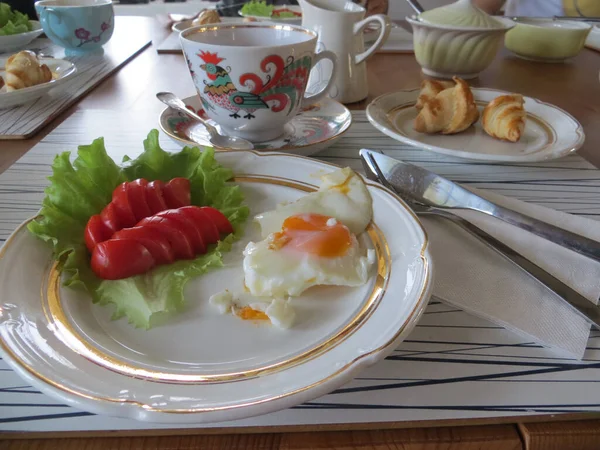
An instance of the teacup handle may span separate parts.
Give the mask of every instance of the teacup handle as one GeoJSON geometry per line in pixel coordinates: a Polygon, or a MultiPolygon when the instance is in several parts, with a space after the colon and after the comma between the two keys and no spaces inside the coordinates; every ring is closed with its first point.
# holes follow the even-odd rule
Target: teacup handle
{"type": "Polygon", "coordinates": [[[318,102],[327,95],[328,92],[334,83],[337,71],[337,59],[336,55],[331,51],[325,50],[315,54],[315,55],[311,70],[312,71],[321,60],[326,59],[330,60],[333,65],[333,69],[329,80],[326,86],[318,92],[314,94],[304,97],[301,104],[302,108],[306,107],[318,102]]]}
{"type": "Polygon", "coordinates": [[[361,21],[357,22],[354,26],[353,32],[355,35],[361,32],[366,25],[373,22],[377,22],[381,25],[380,27],[379,34],[375,42],[365,51],[355,56],[355,64],[359,64],[363,62],[383,45],[389,36],[391,25],[388,15],[378,14],[368,17],[361,21]]]}
{"type": "Polygon", "coordinates": [[[65,41],[61,38],[51,29],[49,17],[50,15],[54,15],[56,17],[59,24],[62,23],[63,18],[62,18],[61,14],[54,9],[55,8],[47,7],[40,10],[39,17],[41,22],[46,22],[48,28],[52,33],[55,39],[63,43],[63,46],[67,47],[70,45],[65,43],[65,41]]]}

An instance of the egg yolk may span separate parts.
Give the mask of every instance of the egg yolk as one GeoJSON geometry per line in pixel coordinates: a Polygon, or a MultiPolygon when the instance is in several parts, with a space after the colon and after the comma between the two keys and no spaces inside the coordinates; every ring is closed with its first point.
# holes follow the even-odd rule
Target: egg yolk
{"type": "Polygon", "coordinates": [[[331,217],[318,214],[302,214],[289,217],[284,221],[281,232],[275,233],[270,244],[271,250],[278,250],[284,247],[291,248],[304,253],[307,253],[329,258],[342,256],[345,255],[352,244],[352,236],[348,228],[344,225],[334,220],[328,225],[331,217]]]}
{"type": "Polygon", "coordinates": [[[264,312],[260,311],[254,309],[249,306],[245,306],[245,307],[238,311],[237,314],[241,319],[246,320],[269,320],[268,316],[264,312]]]}

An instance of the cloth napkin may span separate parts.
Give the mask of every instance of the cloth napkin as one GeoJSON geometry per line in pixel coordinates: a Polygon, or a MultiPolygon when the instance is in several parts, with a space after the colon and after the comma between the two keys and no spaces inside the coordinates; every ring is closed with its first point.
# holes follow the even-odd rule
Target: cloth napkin
{"type": "MultiPolygon", "coordinates": [[[[526,339],[552,349],[562,356],[579,359],[583,357],[590,331],[590,325],[557,296],[519,268],[490,249],[468,233],[444,218],[428,216],[420,216],[429,236],[434,269],[434,294],[441,300],[473,314],[496,323],[521,335],[526,339]]],[[[478,212],[454,210],[453,212],[463,217],[519,252],[596,304],[600,295],[600,264],[594,261],[497,219],[478,212]]],[[[506,197],[486,191],[470,189],[479,195],[496,203],[600,242],[600,223],[506,197]]]]}

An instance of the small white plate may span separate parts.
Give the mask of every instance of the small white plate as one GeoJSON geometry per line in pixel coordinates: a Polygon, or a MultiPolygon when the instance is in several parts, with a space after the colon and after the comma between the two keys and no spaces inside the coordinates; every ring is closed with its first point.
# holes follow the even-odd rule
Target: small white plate
{"type": "MultiPolygon", "coordinates": [[[[225,266],[192,280],[186,288],[186,311],[148,331],[132,328],[125,319],[110,321],[112,309],[94,305],[85,293],[61,287],[48,245],[33,237],[23,225],[14,232],[0,252],[0,354],[28,382],[66,403],[91,412],[164,423],[200,423],[239,419],[287,408],[325,394],[351,380],[358,372],[384,358],[409,334],[427,304],[432,284],[432,270],[427,235],[414,214],[397,196],[380,185],[367,180],[374,207],[373,221],[359,239],[363,246],[376,249],[377,261],[367,285],[355,288],[329,286],[312,288],[293,300],[297,320],[290,330],[280,330],[265,322],[243,321],[231,315],[221,315],[208,304],[209,296],[226,288],[239,293],[243,287],[241,251],[248,241],[259,234],[249,221],[245,235],[224,258],[225,266]]],[[[336,167],[316,160],[286,154],[232,151],[216,153],[220,163],[233,169],[252,214],[271,209],[283,201],[292,201],[315,189],[319,177],[336,167]]]]}
{"type": "Polygon", "coordinates": [[[24,49],[31,41],[43,33],[42,25],[37,21],[31,20],[32,27],[32,31],[30,31],[13,35],[4,36],[0,36],[0,53],[16,51],[24,49]]]}
{"type": "MultiPolygon", "coordinates": [[[[325,149],[337,141],[349,128],[352,122],[352,114],[344,105],[326,97],[320,102],[301,111],[285,126],[285,132],[281,137],[254,145],[255,150],[268,151],[281,151],[304,156],[309,156],[325,149]]],[[[163,132],[172,139],[182,145],[192,145],[213,146],[210,142],[208,132],[204,126],[185,115],[169,108],[167,108],[160,113],[159,124],[163,132]]],[[[183,99],[184,103],[203,118],[208,119],[203,110],[199,99],[196,95],[183,99]]],[[[220,126],[212,120],[208,121],[220,131],[220,126]]],[[[228,150],[221,148],[216,148],[220,150],[228,150]]]]}
{"type": "MultiPolygon", "coordinates": [[[[75,74],[77,70],[75,65],[71,62],[66,60],[49,58],[40,58],[40,62],[47,65],[53,75],[53,79],[49,82],[10,92],[6,92],[6,87],[0,88],[0,109],[17,106],[39,98],[66,82],[75,74]]],[[[5,77],[5,67],[7,58],[0,58],[0,76],[5,77]]]]}
{"type": "Polygon", "coordinates": [[[245,14],[240,9],[238,12],[239,15],[245,18],[252,18],[258,21],[266,21],[289,24],[296,25],[300,25],[302,21],[302,10],[300,6],[294,5],[275,5],[274,8],[274,12],[278,10],[283,10],[283,9],[291,11],[299,15],[295,17],[276,18],[272,17],[260,16],[245,14]]]}
{"type": "MultiPolygon", "coordinates": [[[[529,97],[524,97],[527,116],[525,131],[519,142],[513,143],[502,141],[489,136],[482,128],[480,120],[466,131],[454,135],[426,134],[416,132],[413,127],[417,111],[414,107],[419,94],[419,89],[384,94],[373,100],[366,110],[369,121],[379,130],[396,140],[431,151],[451,156],[469,159],[502,162],[530,162],[557,159],[576,151],[583,145],[585,138],[583,127],[575,118],[560,108],[529,97]]],[[[499,96],[510,93],[492,89],[471,88],[481,113],[487,103],[499,96]]]]}
{"type": "MultiPolygon", "coordinates": [[[[186,29],[193,27],[193,20],[187,19],[189,20],[184,20],[176,23],[172,25],[171,29],[175,32],[180,32],[186,29]]],[[[233,17],[221,17],[220,19],[222,23],[242,23],[244,19],[233,17]]]]}

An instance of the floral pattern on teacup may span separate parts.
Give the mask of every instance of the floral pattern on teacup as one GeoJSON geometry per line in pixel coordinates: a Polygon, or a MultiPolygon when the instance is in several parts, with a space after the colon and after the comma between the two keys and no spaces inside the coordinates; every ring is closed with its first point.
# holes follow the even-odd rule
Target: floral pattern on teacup
{"type": "MultiPolygon", "coordinates": [[[[206,75],[203,92],[199,93],[204,107],[214,111],[216,107],[230,111],[229,116],[236,119],[242,117],[249,120],[255,117],[254,112],[261,109],[268,109],[274,112],[279,112],[287,109],[287,115],[301,102],[304,90],[312,65],[312,58],[308,55],[295,60],[291,55],[286,62],[280,55],[271,55],[264,58],[259,66],[264,74],[262,77],[254,73],[245,73],[240,76],[236,86],[230,75],[231,68],[218,65],[225,59],[207,51],[199,51],[198,56],[205,62],[199,67],[206,75]]],[[[198,75],[191,69],[192,78],[198,75]]]]}
{"type": "Polygon", "coordinates": [[[92,32],[82,27],[78,28],[74,31],[75,37],[81,41],[76,47],[81,47],[86,44],[91,42],[96,43],[100,42],[102,36],[106,31],[110,30],[112,26],[112,22],[111,21],[107,22],[102,22],[99,33],[93,37],[92,32]]]}

